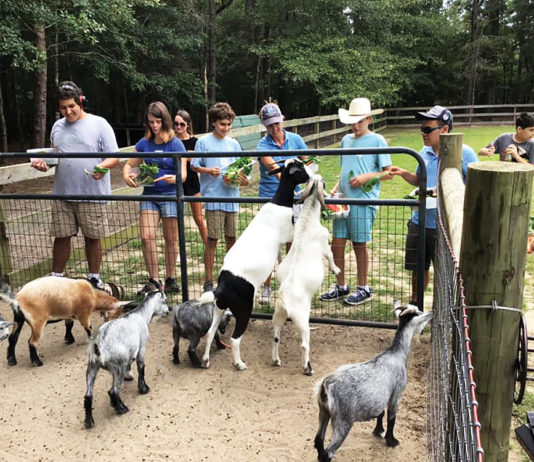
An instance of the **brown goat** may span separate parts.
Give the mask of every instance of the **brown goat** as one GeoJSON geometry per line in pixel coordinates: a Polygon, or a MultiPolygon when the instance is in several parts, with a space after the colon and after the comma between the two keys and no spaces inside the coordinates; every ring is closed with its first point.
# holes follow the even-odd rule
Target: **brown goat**
{"type": "Polygon", "coordinates": [[[118,317],[122,311],[122,307],[126,302],[121,302],[114,297],[101,290],[94,289],[86,279],[71,279],[62,277],[48,276],[28,282],[15,296],[9,287],[5,287],[0,290],[0,297],[9,302],[13,311],[16,327],[9,337],[9,344],[7,352],[8,365],[17,365],[15,349],[21,329],[25,320],[30,325],[32,332],[29,342],[30,358],[33,366],[39,366],[43,364],[37,353],[37,347],[40,341],[45,324],[65,319],[67,328],[65,338],[66,343],[74,343],[74,338],[71,331],[74,319],[78,320],[90,336],[92,332],[90,317],[93,311],[99,311],[112,318],[118,317]]]}

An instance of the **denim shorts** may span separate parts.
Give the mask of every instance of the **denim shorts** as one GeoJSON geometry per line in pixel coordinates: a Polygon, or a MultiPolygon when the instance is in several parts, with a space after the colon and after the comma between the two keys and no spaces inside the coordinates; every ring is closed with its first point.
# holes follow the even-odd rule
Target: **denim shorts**
{"type": "Polygon", "coordinates": [[[173,201],[142,201],[140,204],[140,211],[154,211],[159,212],[160,217],[165,218],[177,218],[177,203],[173,201]]]}

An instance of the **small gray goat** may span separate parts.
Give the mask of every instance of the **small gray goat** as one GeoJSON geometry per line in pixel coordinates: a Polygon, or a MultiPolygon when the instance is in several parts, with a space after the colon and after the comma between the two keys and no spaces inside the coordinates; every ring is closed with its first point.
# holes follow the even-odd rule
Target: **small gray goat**
{"type": "MultiPolygon", "coordinates": [[[[174,345],[172,354],[174,364],[180,364],[179,355],[179,341],[181,337],[189,340],[188,355],[194,367],[201,368],[201,363],[196,354],[196,349],[201,339],[208,331],[212,323],[215,306],[215,301],[213,291],[203,293],[199,300],[190,300],[177,307],[173,307],[173,316],[171,322],[173,330],[174,345]]],[[[218,332],[223,335],[231,317],[231,313],[227,310],[222,319],[218,327],[218,332]]],[[[215,339],[218,350],[227,348],[220,340],[219,335],[216,333],[215,339]]]]}
{"type": "Polygon", "coordinates": [[[113,383],[111,388],[108,392],[112,406],[119,415],[125,413],[129,410],[120,398],[120,389],[123,381],[127,375],[132,361],[136,360],[138,375],[138,389],[140,394],[148,394],[149,388],[145,381],[145,367],[144,360],[146,344],[149,337],[149,330],[148,325],[154,316],[164,316],[168,314],[168,308],[165,295],[161,292],[150,292],[139,306],[121,317],[104,323],[90,340],[89,349],[89,358],[86,376],[87,384],[87,390],[84,398],[85,416],[85,427],[90,428],[94,426],[92,411],[93,392],[96,376],[100,368],[108,370],[113,375],[113,383]]]}
{"type": "Polygon", "coordinates": [[[6,321],[0,314],[0,341],[2,341],[6,339],[10,335],[9,328],[9,327],[15,323],[6,321]]]}
{"type": "Polygon", "coordinates": [[[399,319],[399,325],[391,345],[372,360],[362,363],[343,365],[326,377],[319,383],[317,396],[319,408],[319,428],[314,441],[320,462],[330,461],[347,436],[354,422],[378,419],[372,434],[382,438],[384,431],[383,423],[384,410],[387,406],[387,430],[385,434],[386,444],[392,448],[399,444],[393,433],[399,402],[407,382],[406,365],[413,335],[420,333],[433,316],[432,312],[424,314],[412,305],[401,308],[396,300],[394,304],[395,312],[399,319]],[[332,437],[329,445],[325,450],[324,445],[325,433],[330,419],[332,419],[332,437]]]}

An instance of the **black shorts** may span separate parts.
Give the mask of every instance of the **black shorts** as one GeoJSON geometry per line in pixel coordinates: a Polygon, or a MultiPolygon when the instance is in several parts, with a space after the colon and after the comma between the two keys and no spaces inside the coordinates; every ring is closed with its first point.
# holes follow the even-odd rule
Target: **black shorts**
{"type": "MultiPolygon", "coordinates": [[[[407,225],[408,229],[408,233],[406,237],[405,262],[405,269],[413,271],[417,270],[419,238],[419,225],[414,223],[410,220],[407,225]]],[[[437,230],[435,229],[426,228],[425,233],[425,270],[430,269],[430,263],[435,261],[435,257],[437,241],[437,230]]]]}
{"type": "Polygon", "coordinates": [[[193,196],[200,192],[200,184],[198,174],[191,169],[190,163],[191,162],[187,161],[187,176],[186,180],[183,184],[184,195],[189,196],[193,196]]]}

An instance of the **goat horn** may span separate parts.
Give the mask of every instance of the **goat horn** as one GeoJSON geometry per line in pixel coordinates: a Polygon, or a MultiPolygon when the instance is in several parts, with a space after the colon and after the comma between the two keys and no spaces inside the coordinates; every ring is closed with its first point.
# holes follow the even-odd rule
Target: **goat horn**
{"type": "Polygon", "coordinates": [[[325,209],[326,207],[324,194],[325,186],[324,180],[320,180],[318,186],[318,198],[321,205],[321,209],[325,209]]]}
{"type": "Polygon", "coordinates": [[[118,300],[120,300],[120,294],[117,285],[111,281],[106,282],[109,286],[111,290],[111,295],[118,300]]]}
{"type": "Polygon", "coordinates": [[[315,182],[310,179],[307,184],[305,191],[302,193],[300,198],[297,202],[297,204],[299,204],[303,203],[306,198],[310,195],[313,189],[315,182]]]}

